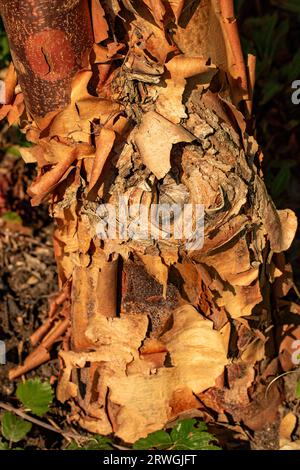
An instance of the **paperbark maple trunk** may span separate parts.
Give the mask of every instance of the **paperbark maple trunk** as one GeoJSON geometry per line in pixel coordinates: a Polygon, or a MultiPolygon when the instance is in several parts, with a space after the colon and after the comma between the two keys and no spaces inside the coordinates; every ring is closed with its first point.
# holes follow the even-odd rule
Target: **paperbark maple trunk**
{"type": "MultiPolygon", "coordinates": [[[[59,339],[63,340],[61,357],[62,370],[58,388],[58,399],[71,402],[73,419],[89,430],[104,434],[115,433],[125,441],[131,442],[160,428],[183,413],[200,414],[210,421],[217,412],[221,421],[228,413],[255,431],[276,418],[280,395],[276,386],[265,396],[266,381],[277,373],[270,303],[270,282],[283,283],[286,275],[284,260],[278,254],[288,248],[295,234],[296,222],[292,211],[276,211],[253,162],[261,154],[253,137],[249,136],[253,77],[253,57],[245,67],[231,0],[193,1],[90,1],[90,9],[95,42],[88,58],[86,52],[90,44],[89,10],[85,1],[15,0],[9,3],[0,0],[0,4],[28,114],[25,130],[35,146],[22,152],[25,161],[38,161],[39,176],[30,188],[33,204],[49,199],[56,226],[54,241],[61,291],[50,310],[49,319],[30,339],[36,348],[23,364],[11,373],[12,379],[48,359],[50,346],[59,339]],[[204,246],[196,245],[198,233],[184,233],[181,239],[173,235],[155,238],[160,224],[147,220],[137,224],[136,203],[150,210],[157,204],[175,204],[183,211],[186,204],[204,206],[204,246]],[[108,203],[118,211],[116,223],[119,236],[103,237],[115,229],[107,218],[108,203]],[[127,197],[126,218],[120,221],[123,196],[127,197]],[[144,227],[151,223],[151,238],[144,227]]],[[[2,114],[16,109],[16,101],[10,100],[2,114]]],[[[173,213],[170,223],[174,228],[180,215],[173,213]]],[[[12,89],[12,73],[5,84],[12,89]]]]}

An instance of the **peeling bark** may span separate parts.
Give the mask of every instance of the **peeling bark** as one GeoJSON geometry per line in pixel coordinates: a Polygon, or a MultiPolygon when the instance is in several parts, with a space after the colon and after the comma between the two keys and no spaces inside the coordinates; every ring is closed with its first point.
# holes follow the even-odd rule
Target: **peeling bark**
{"type": "MultiPolygon", "coordinates": [[[[22,153],[26,161],[38,161],[39,175],[30,189],[33,205],[48,199],[56,225],[54,240],[61,292],[50,313],[50,322],[33,337],[33,344],[40,343],[24,365],[11,372],[13,378],[46,360],[51,344],[62,336],[63,346],[60,355],[62,368],[57,397],[72,404],[72,418],[88,430],[104,434],[115,433],[125,441],[132,442],[160,428],[183,413],[200,410],[205,419],[212,420],[214,411],[222,420],[227,412],[255,431],[276,417],[281,393],[274,386],[264,413],[266,384],[278,371],[270,298],[271,284],[286,275],[285,262],[279,263],[276,254],[290,247],[297,225],[295,215],[289,210],[277,211],[254,164],[260,150],[254,138],[246,132],[254,80],[253,72],[248,82],[231,1],[160,2],[110,1],[92,1],[92,22],[96,41],[89,57],[90,63],[71,78],[80,67],[79,60],[89,44],[89,30],[83,5],[77,2],[53,3],[27,0],[27,5],[37,5],[38,27],[32,14],[18,20],[30,29],[27,37],[22,29],[18,34],[27,50],[11,41],[16,66],[29,111],[42,117],[47,111],[57,111],[54,116],[48,113],[42,122],[29,116],[24,131],[36,145],[22,153]],[[204,205],[205,234],[203,246],[191,247],[192,239],[186,234],[182,237],[143,238],[146,223],[139,224],[134,204],[140,204],[149,209],[158,203],[204,205]],[[75,32],[67,36],[70,48],[62,34],[54,36],[66,52],[63,63],[53,61],[54,69],[49,71],[52,49],[37,62],[31,55],[36,47],[42,52],[41,41],[49,37],[48,26],[55,29],[67,14],[77,15],[75,32]],[[128,235],[99,240],[97,225],[106,223],[105,214],[97,211],[99,204],[111,204],[117,211],[120,207],[120,196],[129,198],[128,218],[122,229],[128,235]],[[29,75],[37,86],[29,88],[29,75]],[[36,94],[40,85],[43,89],[39,100],[36,94]],[[38,35],[35,42],[30,39],[34,31],[38,35]],[[71,49],[76,57],[74,68],[71,49]]],[[[10,37],[13,23],[3,1],[2,10],[10,37]]],[[[158,225],[148,220],[154,233],[158,225]]],[[[63,21],[61,31],[66,32],[67,25],[63,21]]],[[[172,228],[178,222],[174,214],[172,228]]]]}

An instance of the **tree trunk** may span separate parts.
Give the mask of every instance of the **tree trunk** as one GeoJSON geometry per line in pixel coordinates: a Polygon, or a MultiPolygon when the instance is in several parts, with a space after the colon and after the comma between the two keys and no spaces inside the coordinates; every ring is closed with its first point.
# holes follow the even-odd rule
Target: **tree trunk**
{"type": "MultiPolygon", "coordinates": [[[[290,210],[277,211],[254,164],[261,151],[251,133],[251,103],[254,79],[253,56],[244,64],[231,0],[189,1],[153,0],[92,0],[89,7],[95,42],[88,57],[86,51],[91,45],[88,7],[86,1],[13,0],[9,5],[3,0],[0,4],[20,84],[25,97],[27,116],[22,115],[23,129],[35,146],[23,151],[23,159],[38,162],[39,175],[29,190],[34,205],[48,199],[55,222],[54,246],[58,266],[60,293],[50,309],[49,320],[30,338],[36,348],[23,364],[10,373],[13,379],[48,359],[51,345],[62,338],[61,373],[57,393],[59,399],[72,404],[72,418],[88,430],[102,434],[114,433],[127,442],[133,442],[183,414],[201,415],[207,420],[224,421],[228,414],[255,431],[275,420],[281,394],[276,384],[266,393],[266,384],[279,371],[271,307],[271,291],[286,279],[284,259],[280,253],[290,246],[296,230],[296,218],[290,210]]],[[[16,107],[13,97],[5,106],[16,107]]]]}
{"type": "Polygon", "coordinates": [[[28,111],[33,115],[39,117],[44,116],[49,112],[64,108],[69,101],[71,89],[71,80],[75,73],[83,67],[84,54],[88,52],[92,42],[92,33],[90,25],[87,0],[76,0],[63,2],[56,0],[51,2],[45,1],[27,0],[23,1],[13,0],[9,2],[1,1],[1,13],[9,39],[10,48],[14,64],[17,72],[20,85],[25,96],[28,111]]]}

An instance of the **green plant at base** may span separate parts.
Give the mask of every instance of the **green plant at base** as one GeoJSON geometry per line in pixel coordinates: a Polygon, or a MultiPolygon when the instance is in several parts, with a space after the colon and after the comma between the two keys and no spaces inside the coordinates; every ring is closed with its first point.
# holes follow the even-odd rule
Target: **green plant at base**
{"type": "Polygon", "coordinates": [[[100,435],[95,435],[87,441],[84,445],[80,446],[75,442],[70,443],[66,449],[64,450],[113,450],[114,448],[112,444],[113,444],[111,439],[104,437],[100,435]]]}
{"type": "MultiPolygon", "coordinates": [[[[53,400],[53,392],[49,382],[41,382],[38,378],[32,379],[18,385],[16,395],[25,408],[29,410],[37,416],[41,416],[47,412],[53,400]]],[[[31,423],[25,420],[19,418],[12,413],[7,411],[2,415],[1,424],[1,428],[2,436],[9,442],[6,442],[0,439],[0,450],[23,450],[20,448],[15,448],[11,449],[11,443],[15,443],[24,439],[32,427],[31,423]]]]}
{"type": "Polygon", "coordinates": [[[138,440],[133,446],[133,449],[138,450],[150,449],[165,450],[221,450],[220,448],[212,443],[216,441],[214,436],[207,432],[207,426],[202,422],[197,423],[196,419],[187,419],[178,422],[169,434],[167,431],[159,431],[149,434],[146,438],[138,440]]]}
{"type": "Polygon", "coordinates": [[[30,410],[30,411],[38,416],[42,416],[49,411],[49,407],[53,400],[53,392],[51,386],[48,382],[41,382],[38,378],[27,380],[27,381],[18,385],[16,394],[18,398],[22,403],[25,408],[30,410]]]}
{"type": "MultiPolygon", "coordinates": [[[[18,442],[25,438],[28,433],[32,428],[32,424],[17,417],[13,414],[9,412],[5,412],[2,418],[1,432],[4,438],[10,442],[18,442]]],[[[5,443],[2,442],[2,446],[5,447],[5,443]]]]}

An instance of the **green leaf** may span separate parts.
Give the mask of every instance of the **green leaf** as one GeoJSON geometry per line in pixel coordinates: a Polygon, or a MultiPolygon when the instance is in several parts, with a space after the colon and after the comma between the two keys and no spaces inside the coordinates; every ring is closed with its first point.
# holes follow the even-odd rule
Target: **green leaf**
{"type": "Polygon", "coordinates": [[[0,440],[0,450],[9,450],[9,446],[7,442],[1,440],[3,439],[0,439],[0,440]]]}
{"type": "Polygon", "coordinates": [[[83,450],[82,447],[81,447],[74,441],[73,440],[70,444],[69,443],[65,449],[66,450],[83,450]]]}
{"type": "Polygon", "coordinates": [[[100,435],[94,435],[86,444],[82,446],[80,446],[74,441],[69,444],[65,450],[112,450],[113,448],[111,439],[104,437],[100,435]]]}
{"type": "Polygon", "coordinates": [[[21,154],[19,150],[19,147],[13,145],[8,147],[7,146],[6,153],[7,153],[16,157],[21,157],[21,154]]]}
{"type": "MultiPolygon", "coordinates": [[[[182,439],[186,439],[187,436],[194,430],[194,426],[197,422],[196,419],[187,419],[179,422],[176,425],[172,430],[170,434],[171,438],[173,442],[177,442],[181,440],[182,439]]],[[[206,426],[205,429],[206,431],[206,426]]]]}
{"type": "Polygon", "coordinates": [[[18,398],[22,403],[24,407],[30,410],[35,414],[39,416],[43,415],[48,411],[51,404],[53,400],[53,392],[49,382],[42,382],[37,378],[35,379],[30,379],[25,382],[18,385],[16,394],[18,398]]]}
{"type": "Polygon", "coordinates": [[[178,422],[176,426],[171,430],[171,436],[173,443],[172,449],[177,450],[220,450],[220,448],[211,443],[216,440],[210,433],[206,432],[207,428],[204,422],[197,423],[195,419],[191,419],[189,420],[185,420],[178,422]]]}
{"type": "Polygon", "coordinates": [[[201,422],[197,423],[196,419],[188,419],[179,421],[169,434],[165,431],[160,431],[149,434],[147,438],[138,440],[133,446],[133,449],[140,450],[147,450],[152,449],[163,450],[219,450],[221,449],[212,443],[217,440],[212,435],[208,433],[205,423],[201,422]]]}
{"type": "Polygon", "coordinates": [[[17,442],[23,439],[27,434],[31,430],[32,424],[21,419],[17,417],[13,414],[9,412],[5,412],[2,418],[2,433],[5,438],[9,441],[13,442],[17,442]]]}
{"type": "Polygon", "coordinates": [[[95,435],[93,439],[90,440],[87,446],[86,445],[84,450],[112,450],[113,448],[111,444],[113,444],[112,443],[111,439],[99,435],[95,435]]]}
{"type": "Polygon", "coordinates": [[[296,393],[295,391],[296,399],[300,399],[300,380],[298,380],[296,387],[296,393]]]}
{"type": "Polygon", "coordinates": [[[11,222],[18,223],[22,224],[22,218],[15,212],[11,211],[7,211],[0,217],[3,219],[11,222]]]}
{"type": "Polygon", "coordinates": [[[169,449],[172,445],[172,441],[170,435],[165,431],[161,430],[150,434],[145,438],[140,439],[133,445],[133,449],[138,450],[148,450],[154,448],[160,450],[169,449]]]}

